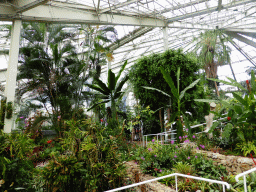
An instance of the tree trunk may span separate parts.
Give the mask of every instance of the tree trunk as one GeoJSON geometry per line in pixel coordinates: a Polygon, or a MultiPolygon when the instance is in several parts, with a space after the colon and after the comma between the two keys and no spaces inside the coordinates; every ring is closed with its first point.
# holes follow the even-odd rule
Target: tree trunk
{"type": "Polygon", "coordinates": [[[214,82],[215,84],[216,92],[218,97],[220,97],[219,91],[218,88],[216,81],[214,82]]]}
{"type": "Polygon", "coordinates": [[[161,131],[162,133],[163,127],[163,123],[162,114],[162,110],[160,108],[159,113],[159,117],[160,121],[161,131]]]}

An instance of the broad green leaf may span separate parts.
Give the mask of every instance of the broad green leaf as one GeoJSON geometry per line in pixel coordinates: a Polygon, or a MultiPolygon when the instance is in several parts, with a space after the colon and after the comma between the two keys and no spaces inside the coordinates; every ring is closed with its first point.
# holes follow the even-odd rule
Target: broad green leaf
{"type": "Polygon", "coordinates": [[[117,75],[115,79],[116,83],[117,83],[117,82],[125,68],[128,62],[127,63],[127,59],[124,64],[122,66],[117,75]]]}
{"type": "Polygon", "coordinates": [[[108,99],[108,100],[103,101],[95,104],[86,111],[89,111],[101,104],[106,103],[107,103],[111,100],[108,99]]]}
{"type": "Polygon", "coordinates": [[[89,84],[87,84],[88,87],[94,90],[98,91],[103,94],[105,95],[109,95],[109,92],[106,92],[99,87],[95,85],[89,84]]]}
{"type": "Polygon", "coordinates": [[[214,122],[212,126],[208,132],[208,133],[212,133],[214,130],[220,123],[219,121],[215,122],[214,122]]]}
{"type": "Polygon", "coordinates": [[[125,92],[120,92],[122,91],[115,93],[113,97],[113,99],[117,99],[121,97],[123,97],[124,93],[125,92]]]}
{"type": "Polygon", "coordinates": [[[112,69],[109,69],[108,74],[108,87],[110,91],[113,91],[115,89],[116,83],[115,78],[115,74],[110,70],[112,69]]]}
{"type": "Polygon", "coordinates": [[[224,130],[222,136],[225,138],[229,138],[230,136],[230,134],[233,128],[233,125],[230,123],[228,123],[224,128],[224,130]]]}
{"type": "Polygon", "coordinates": [[[248,91],[238,83],[237,82],[233,83],[234,82],[229,82],[222,80],[210,78],[207,78],[207,79],[218,82],[229,85],[236,87],[238,87],[242,89],[243,90],[248,91]]]}
{"type": "Polygon", "coordinates": [[[242,131],[239,131],[237,135],[238,135],[239,138],[243,141],[245,141],[244,134],[242,131]]]}
{"type": "Polygon", "coordinates": [[[94,80],[99,87],[107,93],[110,93],[110,91],[106,85],[106,84],[101,81],[100,79],[96,78],[94,80]]]}
{"type": "Polygon", "coordinates": [[[169,97],[172,97],[170,95],[158,89],[150,87],[144,86],[142,86],[143,88],[151,90],[157,91],[169,97]]]}
{"type": "Polygon", "coordinates": [[[181,100],[184,96],[185,92],[189,89],[193,88],[200,80],[201,79],[198,79],[192,83],[183,90],[180,94],[179,100],[180,99],[181,100]]]}
{"type": "Polygon", "coordinates": [[[175,122],[176,121],[175,117],[176,118],[178,114],[178,112],[176,112],[172,113],[172,115],[170,117],[169,123],[170,122],[175,122]]]}
{"type": "Polygon", "coordinates": [[[232,106],[229,102],[225,101],[221,101],[221,103],[224,107],[232,109],[230,108],[233,108],[233,104],[232,106]]]}
{"type": "Polygon", "coordinates": [[[174,96],[178,101],[179,99],[179,94],[174,84],[172,79],[169,74],[166,73],[162,67],[160,67],[160,69],[162,73],[165,80],[168,84],[171,89],[171,91],[174,96]]]}
{"type": "Polygon", "coordinates": [[[243,87],[243,86],[233,79],[229,77],[225,77],[230,80],[234,85],[235,86],[241,89],[242,90],[247,91],[247,89],[243,87]]]}
{"type": "Polygon", "coordinates": [[[237,94],[238,93],[233,92],[232,95],[233,93],[234,98],[236,98],[239,102],[245,106],[246,106],[246,102],[242,97],[237,94]]]}
{"type": "Polygon", "coordinates": [[[129,78],[129,77],[127,74],[117,85],[115,91],[116,92],[120,92],[122,88],[125,83],[129,78]]]}

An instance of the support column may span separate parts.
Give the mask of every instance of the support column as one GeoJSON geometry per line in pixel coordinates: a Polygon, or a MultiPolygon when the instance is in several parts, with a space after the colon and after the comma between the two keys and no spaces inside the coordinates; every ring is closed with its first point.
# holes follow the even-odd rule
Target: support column
{"type": "MultiPolygon", "coordinates": [[[[163,39],[164,47],[164,51],[167,51],[169,47],[168,44],[169,46],[168,41],[168,29],[169,28],[165,27],[163,29],[163,39]]],[[[166,131],[165,138],[165,143],[168,139],[168,136],[165,123],[165,115],[163,118],[164,128],[165,133],[166,131]]],[[[170,117],[170,109],[168,106],[167,111],[168,116],[167,118],[169,121],[170,117]]],[[[162,121],[161,123],[161,128],[162,126],[162,121]]],[[[161,122],[161,118],[160,116],[160,120],[161,122]]]]}
{"type": "MultiPolygon", "coordinates": [[[[108,78],[108,72],[110,68],[111,70],[111,61],[108,61],[107,66],[107,80],[108,78]]],[[[106,107],[111,107],[111,101],[107,103],[106,102],[106,107]]]]}
{"type": "MultiPolygon", "coordinates": [[[[22,21],[20,20],[14,20],[13,22],[11,34],[11,41],[9,55],[9,59],[7,71],[7,75],[5,93],[5,97],[7,97],[7,102],[12,102],[12,103],[14,107],[15,95],[16,84],[17,72],[18,60],[19,50],[20,34],[22,21]]],[[[4,132],[6,133],[10,133],[13,126],[13,116],[11,119],[7,119],[5,118],[4,132]]]]}

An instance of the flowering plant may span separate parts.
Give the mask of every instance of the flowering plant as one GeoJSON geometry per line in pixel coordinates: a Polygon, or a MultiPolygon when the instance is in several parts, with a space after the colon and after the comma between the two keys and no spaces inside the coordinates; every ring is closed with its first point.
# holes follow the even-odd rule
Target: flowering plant
{"type": "MultiPolygon", "coordinates": [[[[256,138],[256,115],[255,117],[256,109],[256,102],[255,98],[256,92],[256,85],[254,72],[252,69],[251,74],[251,80],[246,81],[247,86],[245,88],[240,84],[234,80],[228,77],[227,78],[231,82],[221,80],[213,79],[209,79],[211,80],[220,82],[229,85],[237,87],[243,93],[239,93],[233,92],[232,94],[234,98],[228,102],[224,100],[220,101],[213,101],[216,102],[220,102],[223,107],[221,111],[227,108],[228,113],[224,115],[220,113],[210,111],[218,117],[226,117],[223,121],[227,120],[229,122],[225,126],[222,134],[222,138],[228,139],[231,144],[235,145],[240,142],[247,141],[254,141],[256,138]]],[[[214,131],[216,127],[220,125],[221,121],[218,121],[214,123],[209,132],[210,133],[214,131]]],[[[203,102],[214,102],[211,100],[196,100],[203,102]]]]}

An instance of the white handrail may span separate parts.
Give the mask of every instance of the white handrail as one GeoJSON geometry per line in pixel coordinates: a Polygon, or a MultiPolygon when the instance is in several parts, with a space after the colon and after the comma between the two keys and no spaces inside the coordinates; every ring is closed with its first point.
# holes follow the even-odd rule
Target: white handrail
{"type": "Polygon", "coordinates": [[[256,167],[254,168],[253,168],[249,170],[239,174],[235,176],[235,180],[238,182],[240,177],[242,177],[243,175],[244,179],[244,192],[247,192],[246,175],[255,171],[256,171],[256,167]]]}
{"type": "Polygon", "coordinates": [[[118,188],[106,191],[104,192],[111,192],[118,191],[134,187],[144,184],[159,180],[174,176],[175,176],[176,190],[176,192],[178,192],[177,177],[178,176],[194,179],[198,180],[207,181],[207,182],[221,184],[223,187],[223,192],[225,192],[225,187],[226,185],[227,189],[230,189],[230,184],[229,184],[226,182],[215,180],[203,178],[194,176],[188,175],[178,173],[175,173],[171,174],[164,176],[149,180],[133,184],[118,188]]]}

